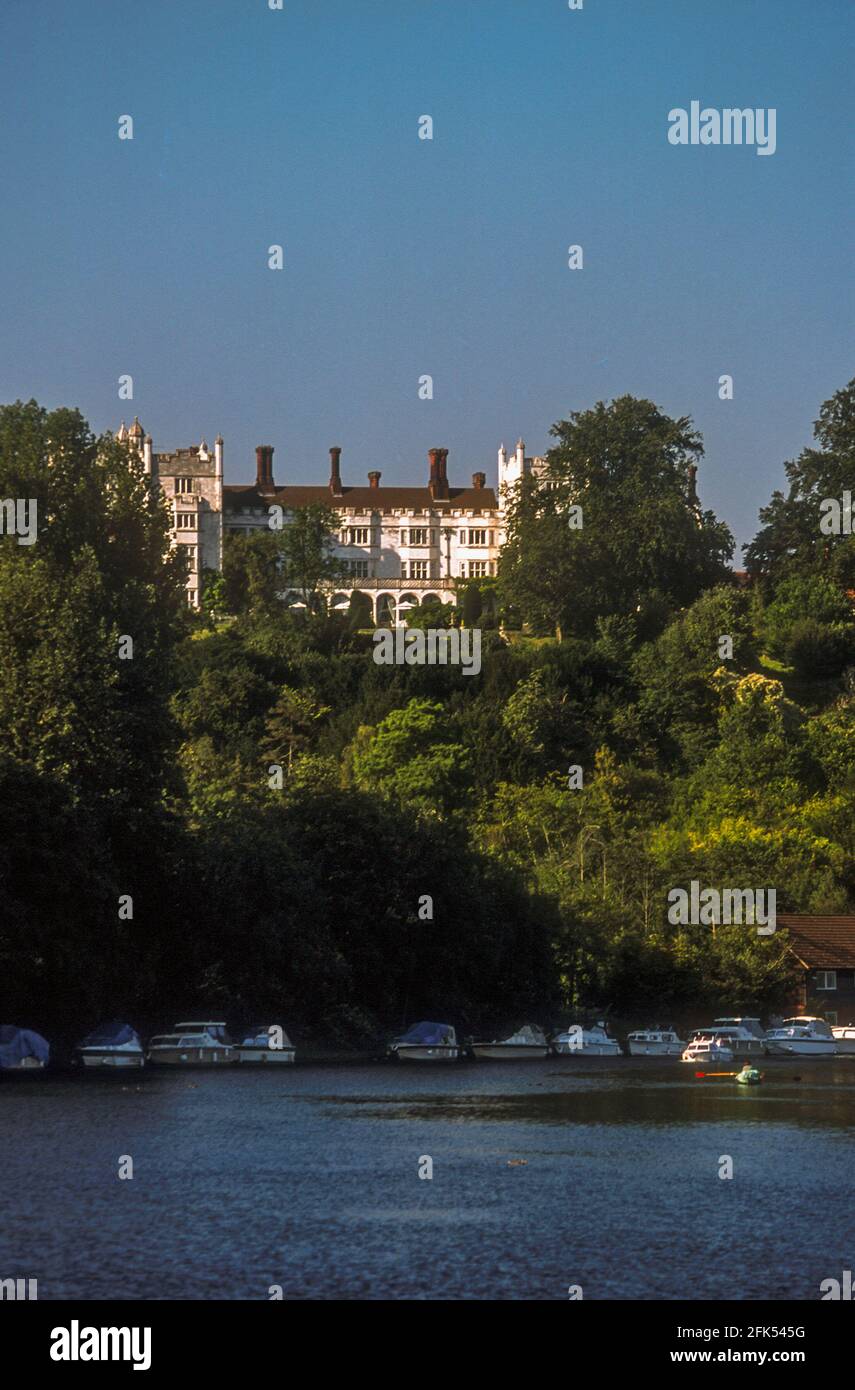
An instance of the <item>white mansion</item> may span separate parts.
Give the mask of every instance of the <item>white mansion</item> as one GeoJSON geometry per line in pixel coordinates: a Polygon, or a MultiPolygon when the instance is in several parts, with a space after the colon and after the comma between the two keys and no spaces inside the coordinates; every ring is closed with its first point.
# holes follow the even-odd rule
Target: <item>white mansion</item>
{"type": "MultiPolygon", "coordinates": [[[[546,460],[526,456],[522,439],[509,457],[503,445],[498,452],[498,488],[487,487],[485,472],[473,473],[471,487],[451,487],[447,475],[447,448],[429,449],[429,478],[423,487],[380,486],[381,472],[368,471],[366,486],[350,486],[341,481],[341,448],[331,447],[328,483],[312,485],[277,485],[273,473],[273,445],[259,445],[256,450],[256,477],[253,484],[223,484],[223,439],[217,436],[212,453],[205,442],[169,453],[154,453],[152,440],[136,419],[129,430],[123,422],[116,437],[136,445],[147,471],[161,488],[173,513],[173,542],[188,551],[188,601],[198,607],[202,570],[222,568],[223,532],[268,529],[271,506],[278,505],[287,516],[301,506],[321,502],[334,509],[341,520],[334,553],[345,565],[350,576],[331,597],[332,606],[345,607],[354,589],[364,591],[371,600],[373,620],[381,627],[405,618],[407,610],[428,597],[454,602],[458,580],[494,575],[504,535],[503,496],[526,473],[542,474],[546,460]]],[[[301,597],[295,591],[285,595],[286,603],[298,603],[301,597]]]]}

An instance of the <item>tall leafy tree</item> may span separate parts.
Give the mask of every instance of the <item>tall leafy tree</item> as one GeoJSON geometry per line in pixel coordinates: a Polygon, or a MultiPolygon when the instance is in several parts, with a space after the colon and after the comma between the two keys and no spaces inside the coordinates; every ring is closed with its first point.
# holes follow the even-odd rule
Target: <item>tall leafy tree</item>
{"type": "Polygon", "coordinates": [[[786,493],[776,489],[768,506],[760,511],[762,527],[746,550],[746,562],[750,572],[762,580],[765,588],[774,590],[785,579],[810,573],[825,575],[843,589],[855,587],[855,535],[820,529],[825,514],[820,504],[829,499],[842,504],[845,492],[855,493],[855,378],[823,404],[813,429],[816,446],[804,449],[797,459],[784,464],[789,486],[786,493]]]}
{"type": "Polygon", "coordinates": [[[651,402],[624,396],[556,423],[551,432],[558,442],[549,452],[547,479],[525,478],[510,501],[507,543],[500,558],[499,587],[502,603],[518,612],[535,632],[592,633],[599,618],[643,612],[651,601],[682,607],[725,577],[734,542],[727,527],[695,502],[693,469],[703,445],[688,418],[670,419],[651,402]]]}

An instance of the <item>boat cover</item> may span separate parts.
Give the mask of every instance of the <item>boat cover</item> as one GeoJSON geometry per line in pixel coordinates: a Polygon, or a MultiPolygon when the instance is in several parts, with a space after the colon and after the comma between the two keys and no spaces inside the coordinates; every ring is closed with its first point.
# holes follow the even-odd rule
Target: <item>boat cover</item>
{"type": "Polygon", "coordinates": [[[19,1028],[14,1025],[0,1025],[0,1068],[15,1068],[28,1057],[34,1057],[45,1065],[49,1059],[49,1044],[42,1036],[33,1031],[19,1028]]]}
{"type": "Polygon", "coordinates": [[[129,1025],[119,1020],[110,1020],[97,1028],[84,1039],[80,1047],[96,1047],[117,1046],[132,1043],[140,1044],[139,1036],[129,1025]]]}
{"type": "Polygon", "coordinates": [[[545,1046],[547,1041],[540,1027],[529,1025],[525,1025],[509,1038],[502,1040],[504,1044],[545,1046]]]}
{"type": "Polygon", "coordinates": [[[413,1026],[398,1042],[413,1044],[440,1045],[448,1042],[453,1035],[453,1028],[449,1024],[430,1022],[421,1022],[413,1026]]]}

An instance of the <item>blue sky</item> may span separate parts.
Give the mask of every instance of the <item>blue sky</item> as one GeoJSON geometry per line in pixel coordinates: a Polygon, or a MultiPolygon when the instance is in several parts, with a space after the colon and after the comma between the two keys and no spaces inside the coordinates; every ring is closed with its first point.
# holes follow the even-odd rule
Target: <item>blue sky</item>
{"type": "Polygon", "coordinates": [[[0,228],[0,397],[79,406],[97,431],[139,414],[159,450],[225,435],[226,481],[251,480],[257,442],[273,443],[277,482],[326,479],[330,444],[341,444],[344,482],[363,484],[368,468],[381,468],[385,484],[426,480],[428,447],[448,446],[450,480],[463,483],[479,468],[494,482],[496,446],[524,435],[529,453],[545,450],[553,421],[624,392],[650,397],[670,413],[691,415],[707,443],[699,478],[700,496],[747,541],[787,459],[808,442],[820,404],[851,377],[852,144],[848,142],[853,10],[847,0],[586,0],[580,12],[560,0],[286,0],[282,13],[257,0],[3,0],[0,9],[0,149],[6,194],[0,228]],[[747,147],[672,147],[667,140],[667,111],[697,99],[704,105],[777,108],[777,153],[763,158],[747,147]],[[134,403],[118,400],[118,376],[134,375],[134,403]],[[584,271],[566,268],[570,243],[584,246],[584,271]],[[268,270],[267,247],[284,246],[285,270],[268,270]],[[117,139],[119,115],[134,116],[134,141],[117,139]],[[718,400],[718,377],[734,376],[734,400],[718,400]],[[434,118],[434,141],[416,138],[420,115],[434,118]],[[434,400],[418,400],[418,378],[433,375],[434,400]]]}

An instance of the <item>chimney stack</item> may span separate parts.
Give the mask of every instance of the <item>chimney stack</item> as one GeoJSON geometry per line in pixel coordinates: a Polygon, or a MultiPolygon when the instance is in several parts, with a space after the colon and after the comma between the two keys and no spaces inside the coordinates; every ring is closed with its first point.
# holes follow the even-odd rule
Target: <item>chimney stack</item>
{"type": "Polygon", "coordinates": [[[336,497],[342,497],[343,491],[340,473],[340,465],[341,447],[337,446],[330,447],[330,478],[329,485],[331,494],[336,497]]]}
{"type": "Polygon", "coordinates": [[[274,450],[273,446],[265,445],[256,446],[257,471],[256,486],[260,489],[271,489],[275,487],[273,475],[273,465],[272,458],[274,450]]]}
{"type": "Polygon", "coordinates": [[[472,475],[473,488],[476,490],[482,490],[485,486],[486,476],[484,472],[477,472],[472,475]]]}
{"type": "Polygon", "coordinates": [[[373,470],[368,472],[369,487],[372,489],[378,489],[381,476],[381,472],[379,471],[373,470]]]}
{"type": "Polygon", "coordinates": [[[430,472],[429,489],[433,500],[447,500],[449,495],[446,469],[448,449],[435,448],[428,451],[430,462],[430,472]]]}

